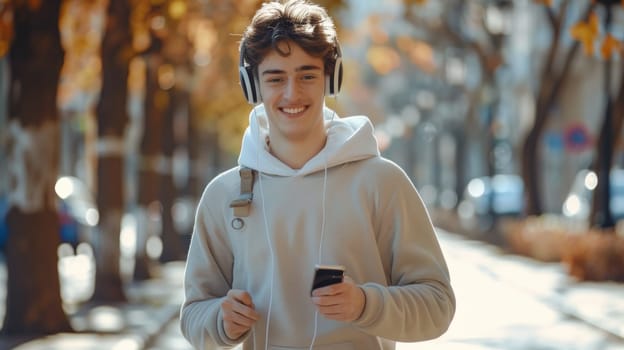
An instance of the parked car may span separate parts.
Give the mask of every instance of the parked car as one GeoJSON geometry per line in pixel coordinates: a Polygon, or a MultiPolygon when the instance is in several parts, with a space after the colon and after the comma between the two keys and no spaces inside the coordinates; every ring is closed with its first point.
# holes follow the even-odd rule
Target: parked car
{"type": "Polygon", "coordinates": [[[512,174],[498,174],[491,177],[484,176],[471,179],[465,189],[459,209],[467,215],[471,214],[475,216],[514,216],[522,214],[524,207],[523,193],[524,193],[523,181],[520,176],[512,174]]]}
{"type": "MultiPolygon", "coordinates": [[[[99,216],[93,197],[83,181],[75,177],[67,176],[63,176],[58,179],[55,186],[55,191],[59,200],[58,207],[58,212],[60,223],[60,228],[59,235],[62,243],[68,243],[75,247],[81,242],[86,239],[88,230],[97,224],[99,216]]],[[[6,217],[9,209],[8,196],[4,195],[0,195],[0,251],[4,250],[10,232],[6,221],[6,217]]]]}
{"type": "MultiPolygon", "coordinates": [[[[593,197],[594,192],[598,184],[598,176],[593,170],[583,169],[577,173],[567,196],[562,206],[562,212],[564,216],[574,220],[587,221],[590,215],[593,197]]],[[[615,168],[610,171],[610,205],[611,213],[615,221],[624,220],[624,169],[615,168]]]]}

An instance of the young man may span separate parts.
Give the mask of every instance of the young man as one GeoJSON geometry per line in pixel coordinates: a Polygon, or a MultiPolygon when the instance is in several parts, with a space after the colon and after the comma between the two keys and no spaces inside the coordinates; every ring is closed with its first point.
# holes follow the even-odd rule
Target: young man
{"type": "Polygon", "coordinates": [[[324,96],[338,92],[342,72],[341,55],[333,23],[323,8],[305,1],[297,0],[285,3],[271,2],[261,6],[244,34],[241,44],[241,83],[248,101],[259,104],[250,112],[250,124],[244,135],[238,166],[219,175],[206,187],[199,205],[185,272],[185,298],[180,315],[182,333],[198,350],[242,345],[244,349],[394,349],[396,341],[412,342],[438,337],[446,331],[454,315],[455,301],[446,264],[425,206],[405,173],[395,164],[380,156],[370,121],[362,116],[340,118],[324,105],[324,96]],[[316,264],[342,265],[345,276],[342,282],[311,290],[316,264]],[[244,177],[243,167],[251,168],[255,177],[244,177]]]}

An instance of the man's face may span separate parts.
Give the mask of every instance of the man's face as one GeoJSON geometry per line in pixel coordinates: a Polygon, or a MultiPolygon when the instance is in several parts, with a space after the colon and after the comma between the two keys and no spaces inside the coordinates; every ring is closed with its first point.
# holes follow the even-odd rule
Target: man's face
{"type": "MultiPolygon", "coordinates": [[[[324,62],[321,58],[310,56],[299,46],[292,42],[283,42],[278,45],[290,45],[290,52],[289,56],[283,56],[275,51],[271,51],[258,66],[258,74],[260,90],[270,124],[270,136],[271,142],[304,142],[310,138],[325,137],[323,118],[324,94],[325,83],[324,62]]],[[[285,47],[285,51],[289,50],[285,47]]]]}

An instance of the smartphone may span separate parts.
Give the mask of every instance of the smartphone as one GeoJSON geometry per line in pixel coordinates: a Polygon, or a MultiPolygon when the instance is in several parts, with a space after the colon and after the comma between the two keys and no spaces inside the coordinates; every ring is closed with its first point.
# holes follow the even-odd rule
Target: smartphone
{"type": "Polygon", "coordinates": [[[345,267],[340,265],[315,265],[315,272],[311,290],[310,293],[315,289],[323,287],[342,282],[344,274],[345,267]]]}

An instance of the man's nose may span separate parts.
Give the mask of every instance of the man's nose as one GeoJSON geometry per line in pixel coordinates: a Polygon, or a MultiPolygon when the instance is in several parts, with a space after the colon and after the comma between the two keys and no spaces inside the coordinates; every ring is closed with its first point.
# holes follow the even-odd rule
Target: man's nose
{"type": "Polygon", "coordinates": [[[293,78],[294,79],[288,79],[285,89],[284,93],[285,97],[290,99],[296,97],[299,91],[299,85],[297,80],[293,78]]]}

